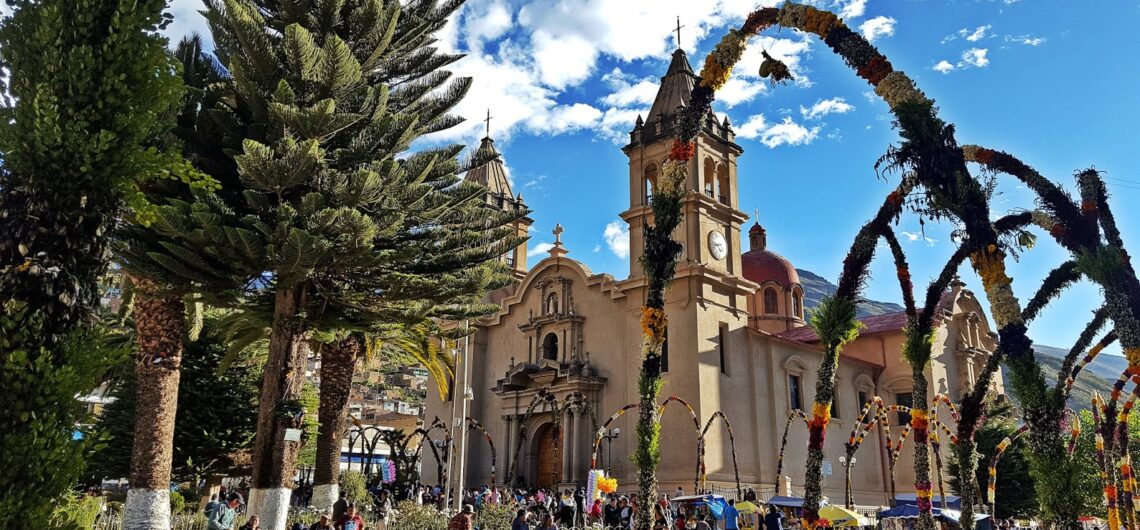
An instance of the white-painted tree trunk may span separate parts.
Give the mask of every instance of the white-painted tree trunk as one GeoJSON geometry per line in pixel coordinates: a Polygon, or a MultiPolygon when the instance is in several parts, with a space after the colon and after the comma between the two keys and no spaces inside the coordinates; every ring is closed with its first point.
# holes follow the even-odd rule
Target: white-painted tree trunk
{"type": "Polygon", "coordinates": [[[339,495],[339,484],[322,484],[313,486],[313,492],[311,502],[311,507],[321,512],[330,512],[339,495]]]}
{"type": "Polygon", "coordinates": [[[171,526],[170,499],[170,493],[168,489],[154,490],[131,488],[128,492],[124,509],[123,530],[170,530],[171,526]]]}
{"type": "Polygon", "coordinates": [[[259,517],[261,530],[286,530],[292,491],[288,488],[268,488],[264,489],[250,489],[249,513],[259,517]]]}

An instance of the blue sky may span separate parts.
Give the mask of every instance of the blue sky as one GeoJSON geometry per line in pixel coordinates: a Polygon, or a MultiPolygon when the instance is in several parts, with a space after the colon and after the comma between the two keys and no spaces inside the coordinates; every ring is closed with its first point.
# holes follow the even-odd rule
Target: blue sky
{"type": "MultiPolygon", "coordinates": [[[[565,226],[563,238],[572,255],[595,270],[624,277],[630,267],[618,214],[628,205],[628,168],[620,150],[637,114],[648,108],[674,46],[672,26],[681,17],[681,44],[696,69],[726,29],[737,26],[755,5],[751,0],[469,0],[459,17],[440,34],[440,47],[469,54],[452,69],[475,78],[474,88],[458,110],[469,122],[432,140],[476,143],[483,131],[482,115],[491,108],[491,132],[509,167],[515,192],[521,192],[534,211],[533,262],[544,257],[555,222],[565,226]]],[[[1136,254],[1140,249],[1140,162],[1136,154],[1140,108],[1134,101],[1140,78],[1140,44],[1132,37],[1140,12],[1136,2],[1109,1],[1090,3],[1054,0],[816,0],[816,5],[844,13],[848,25],[873,38],[877,47],[941,106],[943,118],[956,124],[959,141],[1008,151],[1071,189],[1073,171],[1091,166],[1105,171],[1124,238],[1136,254]]],[[[739,163],[740,210],[757,214],[768,232],[769,246],[797,265],[835,281],[851,238],[899,180],[896,174],[879,180],[872,165],[898,139],[882,102],[818,40],[786,29],[756,39],[713,109],[732,120],[745,153],[739,163]],[[757,77],[761,48],[784,60],[797,76],[797,83],[772,88],[757,77]]],[[[1095,288],[1082,284],[1054,304],[1030,329],[1038,342],[1068,348],[1101,298],[1095,288]]],[[[950,226],[927,223],[924,229],[915,217],[905,217],[899,225],[920,289],[953,251],[950,226]]],[[[1015,291],[1026,302],[1047,272],[1066,256],[1045,238],[1012,267],[1015,291]]],[[[205,29],[195,0],[174,0],[172,36],[205,29]]],[[[899,300],[892,264],[879,260],[867,296],[882,300],[899,300]]],[[[995,215],[1033,206],[1032,197],[1006,178],[993,205],[995,215]]],[[[962,278],[979,291],[980,281],[966,269],[962,278]]]]}

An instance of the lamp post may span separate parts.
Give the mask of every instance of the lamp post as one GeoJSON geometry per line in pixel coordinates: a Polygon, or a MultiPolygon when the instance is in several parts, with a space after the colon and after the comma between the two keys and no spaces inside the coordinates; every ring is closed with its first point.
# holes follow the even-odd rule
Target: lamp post
{"type": "Polygon", "coordinates": [[[606,462],[606,475],[611,476],[612,456],[612,442],[620,436],[621,432],[620,428],[613,428],[606,432],[605,432],[601,438],[607,441],[608,450],[608,454],[606,462]]]}
{"type": "Polygon", "coordinates": [[[840,456],[839,461],[842,466],[844,466],[845,474],[845,502],[846,508],[850,509],[854,508],[851,477],[851,467],[855,464],[857,459],[852,455],[849,459],[845,456],[840,456]]]}

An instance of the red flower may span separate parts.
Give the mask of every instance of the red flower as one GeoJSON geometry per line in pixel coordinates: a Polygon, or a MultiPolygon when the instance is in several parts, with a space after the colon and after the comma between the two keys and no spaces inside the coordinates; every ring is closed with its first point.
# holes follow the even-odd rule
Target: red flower
{"type": "Polygon", "coordinates": [[[823,450],[826,434],[826,430],[818,425],[810,425],[809,444],[809,449],[823,450]]]}
{"type": "Polygon", "coordinates": [[[897,191],[893,191],[888,195],[887,199],[888,203],[893,205],[897,207],[902,207],[904,200],[901,194],[897,191]]]}
{"type": "Polygon", "coordinates": [[[857,71],[858,76],[866,80],[872,85],[877,85],[889,74],[894,70],[889,61],[883,55],[877,55],[857,71]]]}
{"type": "Polygon", "coordinates": [[[695,154],[695,144],[692,142],[682,142],[679,140],[675,140],[670,153],[670,159],[677,161],[687,161],[693,158],[695,154]]]}
{"type": "Polygon", "coordinates": [[[1097,202],[1090,200],[1082,201],[1081,207],[1082,213],[1087,214],[1091,214],[1097,212],[1097,202]]]}
{"type": "Polygon", "coordinates": [[[1060,238],[1064,237],[1067,231],[1066,226],[1059,222],[1053,225],[1050,230],[1050,234],[1056,238],[1060,238]]]}

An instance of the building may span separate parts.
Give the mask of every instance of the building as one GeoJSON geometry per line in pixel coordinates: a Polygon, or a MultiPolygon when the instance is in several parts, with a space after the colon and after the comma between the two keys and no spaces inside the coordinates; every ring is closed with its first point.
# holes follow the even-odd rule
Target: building
{"type": "MultiPolygon", "coordinates": [[[[683,51],[676,51],[646,121],[639,117],[623,150],[629,159],[629,208],[620,215],[630,229],[630,272],[624,280],[590,271],[560,242],[561,226],[555,229],[556,243],[547,256],[527,271],[525,244],[503,260],[514,269],[519,281],[489,296],[501,310],[477,323],[471,343],[468,386],[472,395],[469,415],[483,425],[494,440],[499,480],[544,486],[584,483],[591,463],[594,431],[616,410],[639,401],[637,382],[640,366],[640,312],[647,286],[637,261],[643,250],[643,229],[652,215],[647,203],[672,141],[670,124],[679,107],[687,103],[696,78],[683,51]]],[[[775,476],[782,432],[790,411],[809,408],[822,350],[814,333],[806,326],[803,290],[792,262],[768,248],[764,229],[758,223],[745,228],[748,217],[738,207],[738,159],[744,154],[727,120],[719,121],[710,113],[703,125],[689,169],[689,193],[683,201],[684,220],[673,235],[684,251],[667,295],[668,321],[662,396],[678,396],[689,403],[702,426],[719,410],[731,421],[741,481],[761,491],[802,490],[808,433],[802,422],[792,424],[782,480],[775,476]]],[[[865,319],[863,334],[842,353],[837,379],[837,397],[826,441],[825,490],[830,499],[842,500],[843,478],[839,458],[862,404],[876,395],[891,403],[910,403],[913,378],[902,356],[904,314],[888,314],[865,319]]],[[[936,307],[938,325],[934,359],[928,373],[931,390],[958,399],[972,384],[996,342],[977,298],[957,281],[936,307]]],[[[670,405],[662,415],[662,460],[657,474],[663,491],[694,490],[698,438],[686,407],[670,405]]],[[[891,483],[881,439],[872,434],[856,456],[854,490],[857,504],[885,504],[891,483]]],[[[600,454],[596,466],[610,469],[623,491],[636,488],[635,472],[628,458],[634,448],[635,410],[612,423],[624,432],[600,454]],[[605,460],[612,444],[613,462],[605,460]]],[[[710,485],[731,490],[734,478],[729,435],[719,422],[708,430],[705,460],[710,485]]],[[[487,205],[498,208],[518,207],[523,201],[513,196],[503,173],[499,158],[466,175],[489,187],[487,205]]],[[[467,486],[490,482],[490,445],[471,435],[467,451],[467,486]]],[[[425,420],[456,426],[454,404],[429,395],[425,420]]],[[[914,483],[909,443],[896,467],[899,491],[908,491],[914,483]]],[[[484,137],[480,149],[496,154],[493,140],[484,137]]],[[[424,482],[436,481],[435,470],[425,465],[424,482]]],[[[761,170],[752,169],[749,178],[765,178],[761,170]]],[[[999,373],[993,389],[1003,388],[999,373]]]]}

